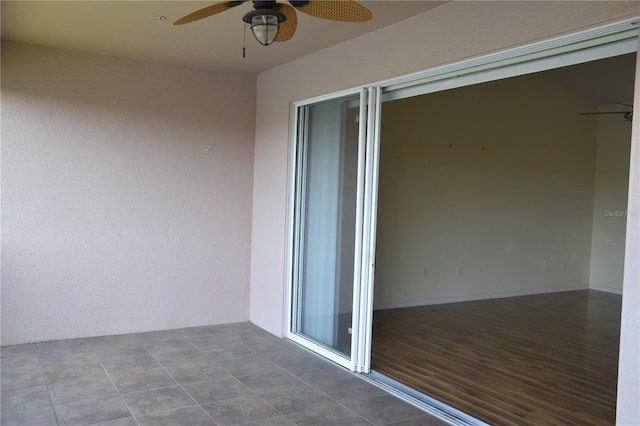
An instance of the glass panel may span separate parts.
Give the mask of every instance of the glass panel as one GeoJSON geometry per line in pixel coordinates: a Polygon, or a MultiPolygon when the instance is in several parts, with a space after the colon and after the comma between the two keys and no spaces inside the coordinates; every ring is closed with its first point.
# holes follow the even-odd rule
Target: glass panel
{"type": "Polygon", "coordinates": [[[296,190],[295,262],[293,318],[292,331],[350,358],[351,352],[351,333],[353,302],[354,268],[358,155],[358,137],[359,95],[302,107],[300,111],[296,190]]]}

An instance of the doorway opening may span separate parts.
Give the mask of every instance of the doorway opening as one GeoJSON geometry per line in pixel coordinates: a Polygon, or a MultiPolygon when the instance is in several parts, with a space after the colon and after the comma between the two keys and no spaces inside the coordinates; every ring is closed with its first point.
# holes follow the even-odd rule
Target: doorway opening
{"type": "Polygon", "coordinates": [[[632,124],[626,115],[632,108],[636,53],[387,102],[382,104],[372,359],[371,369],[492,425],[511,422],[536,424],[563,421],[582,423],[614,422],[631,134],[632,124]]]}

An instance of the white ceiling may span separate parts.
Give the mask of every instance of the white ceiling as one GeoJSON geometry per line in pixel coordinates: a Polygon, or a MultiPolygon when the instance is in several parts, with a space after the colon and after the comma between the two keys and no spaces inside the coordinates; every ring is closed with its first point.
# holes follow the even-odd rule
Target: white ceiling
{"type": "Polygon", "coordinates": [[[246,36],[246,58],[242,57],[244,26],[242,16],[252,8],[249,3],[228,10],[223,13],[181,26],[171,25],[175,20],[193,11],[211,4],[216,1],[136,1],[132,0],[86,1],[61,1],[1,0],[1,33],[3,39],[86,52],[221,71],[256,74],[314,52],[409,18],[443,4],[443,1],[410,1],[400,0],[359,2],[373,12],[373,19],[365,23],[345,23],[326,20],[298,13],[298,30],[291,40],[266,47],[258,44],[248,30],[246,36]],[[159,23],[156,16],[167,17],[165,22],[159,23]]]}

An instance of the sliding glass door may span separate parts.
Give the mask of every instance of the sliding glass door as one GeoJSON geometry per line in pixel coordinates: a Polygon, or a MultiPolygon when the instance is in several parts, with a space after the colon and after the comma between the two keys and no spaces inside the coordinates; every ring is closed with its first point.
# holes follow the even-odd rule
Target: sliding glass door
{"type": "Polygon", "coordinates": [[[348,93],[331,99],[322,99],[294,107],[296,141],[292,159],[293,174],[291,236],[291,299],[289,337],[349,368],[353,368],[354,355],[359,336],[353,333],[360,309],[362,266],[363,197],[365,182],[367,108],[365,91],[348,93]]]}

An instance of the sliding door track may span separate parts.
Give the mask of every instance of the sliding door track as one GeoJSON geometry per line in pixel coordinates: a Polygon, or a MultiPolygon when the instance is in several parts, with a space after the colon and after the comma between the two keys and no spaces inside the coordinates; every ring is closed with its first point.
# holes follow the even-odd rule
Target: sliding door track
{"type": "Polygon", "coordinates": [[[465,413],[411,388],[387,376],[372,370],[369,374],[361,374],[360,376],[364,379],[406,402],[436,417],[453,425],[468,426],[489,426],[489,425],[465,413]]]}

